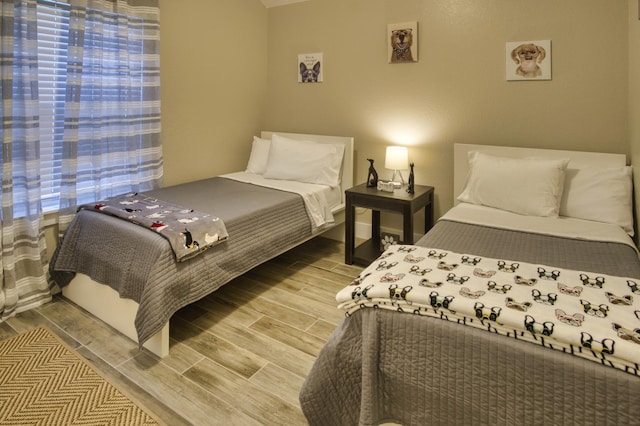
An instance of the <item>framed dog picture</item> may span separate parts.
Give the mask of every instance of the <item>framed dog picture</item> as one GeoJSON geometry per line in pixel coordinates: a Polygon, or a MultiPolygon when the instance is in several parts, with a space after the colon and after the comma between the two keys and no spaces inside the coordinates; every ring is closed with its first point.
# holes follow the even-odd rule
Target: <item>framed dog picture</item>
{"type": "Polygon", "coordinates": [[[389,63],[409,63],[418,61],[418,22],[414,21],[395,24],[389,24],[387,30],[388,52],[389,63]]]}
{"type": "Polygon", "coordinates": [[[298,54],[298,67],[297,71],[299,83],[315,83],[323,81],[323,53],[312,53],[308,54],[298,54]]]}
{"type": "Polygon", "coordinates": [[[506,74],[507,80],[551,80],[551,40],[539,40],[535,41],[506,42],[506,74]]]}

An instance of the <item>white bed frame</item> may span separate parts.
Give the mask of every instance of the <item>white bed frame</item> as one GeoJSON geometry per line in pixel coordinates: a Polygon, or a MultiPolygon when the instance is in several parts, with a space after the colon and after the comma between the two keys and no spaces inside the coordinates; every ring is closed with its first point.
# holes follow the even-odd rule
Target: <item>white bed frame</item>
{"type": "Polygon", "coordinates": [[[602,153],[575,151],[529,148],[508,147],[485,145],[463,144],[454,144],[454,203],[458,204],[457,197],[463,191],[466,184],[468,172],[468,153],[471,151],[481,151],[493,155],[505,157],[519,158],[532,157],[550,159],[557,159],[568,158],[570,161],[567,168],[577,169],[592,167],[621,167],[626,165],[626,157],[624,154],[602,153]]]}
{"type": "MultiPolygon", "coordinates": [[[[132,300],[121,298],[117,292],[110,287],[99,283],[84,274],[77,274],[70,284],[62,288],[62,294],[67,298],[131,339],[137,342],[137,334],[134,324],[134,319],[139,305],[132,300]]],[[[345,148],[341,178],[341,184],[342,204],[333,210],[335,220],[334,227],[344,222],[345,190],[353,186],[353,164],[354,156],[353,147],[354,141],[352,137],[347,137],[300,134],[263,131],[260,137],[271,140],[272,133],[276,133],[291,139],[311,141],[322,143],[343,144],[345,148]]],[[[145,343],[144,347],[161,358],[169,355],[169,322],[162,329],[145,343]]],[[[295,245],[286,248],[282,253],[302,243],[300,242],[295,245]]]]}

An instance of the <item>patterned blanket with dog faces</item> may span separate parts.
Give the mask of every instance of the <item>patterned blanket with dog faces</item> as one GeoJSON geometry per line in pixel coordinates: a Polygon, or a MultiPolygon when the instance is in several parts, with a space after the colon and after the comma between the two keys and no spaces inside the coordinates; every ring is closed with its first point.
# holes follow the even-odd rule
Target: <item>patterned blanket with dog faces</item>
{"type": "Polygon", "coordinates": [[[421,315],[426,315],[471,326],[586,358],[640,376],[640,311],[633,294],[640,295],[638,282],[627,278],[477,256],[408,245],[394,245],[389,248],[335,297],[347,316],[361,308],[379,308],[421,315]]]}
{"type": "Polygon", "coordinates": [[[184,261],[227,239],[228,235],[224,222],[218,217],[173,204],[137,193],[130,193],[89,204],[80,206],[78,210],[84,209],[99,212],[120,218],[149,229],[156,232],[168,240],[175,255],[177,261],[184,261]]]}

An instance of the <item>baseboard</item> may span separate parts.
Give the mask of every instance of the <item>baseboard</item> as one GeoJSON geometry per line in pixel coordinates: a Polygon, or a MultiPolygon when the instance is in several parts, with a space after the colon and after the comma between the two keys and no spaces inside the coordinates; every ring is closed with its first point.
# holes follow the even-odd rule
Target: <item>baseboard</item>
{"type": "Polygon", "coordinates": [[[325,231],[321,234],[323,237],[342,242],[344,242],[345,238],[345,227],[344,223],[342,223],[326,231],[325,231]]]}

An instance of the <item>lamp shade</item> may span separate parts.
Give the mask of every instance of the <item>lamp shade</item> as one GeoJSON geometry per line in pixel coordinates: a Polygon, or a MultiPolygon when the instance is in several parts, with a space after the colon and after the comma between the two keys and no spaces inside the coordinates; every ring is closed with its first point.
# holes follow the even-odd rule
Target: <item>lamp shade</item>
{"type": "Polygon", "coordinates": [[[386,148],[385,168],[395,170],[408,170],[408,150],[406,147],[394,146],[390,146],[386,148]]]}

